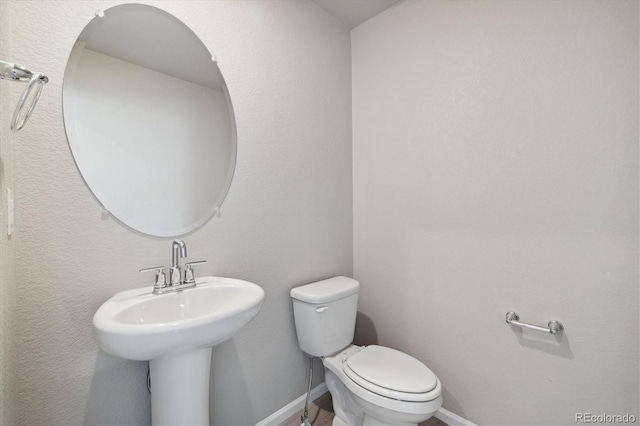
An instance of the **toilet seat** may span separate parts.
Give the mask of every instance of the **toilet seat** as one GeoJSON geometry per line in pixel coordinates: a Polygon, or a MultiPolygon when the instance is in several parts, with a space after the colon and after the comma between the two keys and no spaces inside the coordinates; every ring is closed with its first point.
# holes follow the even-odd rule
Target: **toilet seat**
{"type": "MultiPolygon", "coordinates": [[[[350,345],[337,353],[323,358],[323,363],[325,367],[325,377],[327,385],[337,403],[348,407],[352,403],[356,405],[356,410],[361,410],[386,424],[416,424],[428,418],[439,409],[442,404],[442,386],[436,376],[436,387],[429,392],[413,394],[405,392],[391,391],[358,377],[352,370],[349,377],[346,372],[351,369],[347,364],[348,360],[368,348],[354,345],[350,345]],[[356,377],[355,381],[350,377],[356,377]],[[414,401],[409,400],[413,396],[414,401]]],[[[351,419],[352,424],[358,424],[358,422],[351,419]]]]}
{"type": "Polygon", "coordinates": [[[343,370],[347,377],[361,387],[371,392],[387,398],[401,401],[414,402],[424,402],[433,400],[439,396],[441,392],[434,392],[438,384],[438,380],[431,370],[418,360],[402,352],[389,348],[375,345],[371,345],[364,348],[343,361],[343,370]]]}

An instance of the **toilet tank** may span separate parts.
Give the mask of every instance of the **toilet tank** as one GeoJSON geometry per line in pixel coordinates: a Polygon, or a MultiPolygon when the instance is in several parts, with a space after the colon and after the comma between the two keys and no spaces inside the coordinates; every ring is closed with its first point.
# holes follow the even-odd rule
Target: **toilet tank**
{"type": "Polygon", "coordinates": [[[333,354],[348,346],[352,341],[354,336],[358,297],[359,285],[358,281],[344,276],[336,277],[293,288],[290,293],[293,300],[294,316],[297,335],[300,348],[307,354],[320,357],[333,354]]]}

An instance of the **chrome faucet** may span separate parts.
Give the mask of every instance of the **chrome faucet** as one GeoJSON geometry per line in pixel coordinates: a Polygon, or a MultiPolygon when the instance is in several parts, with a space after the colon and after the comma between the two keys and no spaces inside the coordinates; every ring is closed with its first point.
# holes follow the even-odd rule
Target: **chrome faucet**
{"type": "Polygon", "coordinates": [[[182,290],[196,286],[196,279],[193,273],[193,265],[199,265],[208,261],[199,259],[197,262],[189,262],[185,263],[186,268],[184,272],[184,281],[182,278],[182,271],[179,264],[180,258],[187,258],[187,245],[181,240],[174,240],[171,244],[171,267],[169,270],[169,283],[166,282],[164,271],[164,266],[155,266],[151,268],[140,269],[140,272],[156,272],[156,281],[153,287],[153,294],[160,294],[169,293],[182,290]]]}
{"type": "Polygon", "coordinates": [[[169,282],[166,283],[165,275],[163,266],[141,269],[140,272],[156,272],[156,279],[153,291],[153,294],[161,294],[179,291],[197,286],[192,266],[205,263],[205,260],[185,263],[186,268],[184,272],[184,281],[182,278],[182,272],[179,263],[179,258],[186,258],[187,254],[186,244],[181,240],[174,240],[172,243],[172,265],[169,271],[169,282]]]}
{"type": "Polygon", "coordinates": [[[180,285],[182,282],[182,276],[181,269],[178,262],[179,257],[183,258],[187,257],[187,249],[184,241],[180,240],[174,240],[172,244],[172,265],[170,269],[169,286],[180,285]]]}

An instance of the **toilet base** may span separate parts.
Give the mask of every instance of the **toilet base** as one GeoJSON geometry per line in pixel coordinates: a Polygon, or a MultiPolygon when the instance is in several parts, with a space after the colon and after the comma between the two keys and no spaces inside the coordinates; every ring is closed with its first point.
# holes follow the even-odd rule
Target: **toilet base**
{"type": "Polygon", "coordinates": [[[339,418],[337,415],[335,415],[332,422],[332,426],[350,426],[339,418]]]}
{"type": "MultiPolygon", "coordinates": [[[[401,424],[395,423],[391,425],[387,423],[384,423],[367,415],[364,415],[362,426],[418,426],[418,423],[401,424]]],[[[332,426],[351,426],[343,421],[336,415],[333,420],[332,426]]]]}
{"type": "MultiPolygon", "coordinates": [[[[388,423],[385,423],[371,417],[365,414],[364,419],[363,426],[392,426],[388,423]]],[[[402,424],[395,422],[394,421],[393,426],[418,426],[418,424],[416,423],[402,423],[402,424]]]]}

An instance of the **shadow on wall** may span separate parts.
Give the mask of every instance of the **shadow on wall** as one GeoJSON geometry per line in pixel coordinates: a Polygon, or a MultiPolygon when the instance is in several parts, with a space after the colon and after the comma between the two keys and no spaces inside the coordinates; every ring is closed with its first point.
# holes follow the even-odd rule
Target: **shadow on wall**
{"type": "Polygon", "coordinates": [[[378,345],[378,338],[377,331],[373,322],[369,317],[359,311],[357,314],[354,339],[353,343],[358,346],[378,345]]]}
{"type": "Polygon", "coordinates": [[[212,352],[210,383],[210,424],[235,425],[247,425],[256,423],[254,408],[251,402],[250,388],[251,384],[256,378],[248,379],[246,371],[242,364],[242,357],[237,348],[235,339],[233,338],[213,347],[212,352]]]}
{"type": "Polygon", "coordinates": [[[147,389],[147,381],[148,361],[131,361],[112,356],[100,350],[97,357],[91,384],[89,390],[85,411],[84,424],[89,425],[120,425],[124,424],[149,425],[151,421],[150,395],[147,389]]]}
{"type": "Polygon", "coordinates": [[[554,335],[546,334],[541,334],[540,332],[513,327],[513,334],[515,335],[520,346],[536,350],[544,353],[569,359],[573,359],[574,355],[571,349],[568,337],[565,332],[561,332],[554,335]]]}

